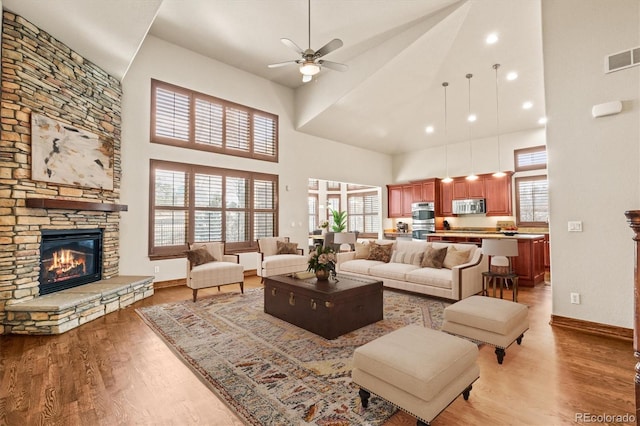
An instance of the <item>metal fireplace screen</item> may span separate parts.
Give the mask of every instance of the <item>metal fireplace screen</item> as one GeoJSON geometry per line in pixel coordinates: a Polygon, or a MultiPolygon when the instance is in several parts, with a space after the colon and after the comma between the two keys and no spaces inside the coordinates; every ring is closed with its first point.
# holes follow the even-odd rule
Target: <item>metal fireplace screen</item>
{"type": "Polygon", "coordinates": [[[102,272],[102,229],[80,230],[73,229],[69,230],[42,230],[42,236],[40,264],[40,295],[51,293],[100,280],[102,272]]]}

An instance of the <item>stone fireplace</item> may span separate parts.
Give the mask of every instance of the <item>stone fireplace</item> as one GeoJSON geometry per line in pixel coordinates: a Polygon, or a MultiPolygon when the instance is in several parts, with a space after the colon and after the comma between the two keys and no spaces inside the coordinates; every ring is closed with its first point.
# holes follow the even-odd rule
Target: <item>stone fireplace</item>
{"type": "Polygon", "coordinates": [[[0,333],[41,334],[62,333],[153,294],[153,277],[119,276],[119,236],[120,214],[128,209],[119,204],[121,173],[121,107],[122,89],[120,81],[22,17],[5,10],[2,17],[1,119],[0,146],[0,301],[0,333]],[[31,117],[33,112],[94,134],[101,140],[109,141],[112,147],[113,189],[107,189],[39,181],[32,179],[31,117]],[[62,230],[72,238],[61,251],[54,249],[62,230]],[[86,235],[90,231],[100,234],[99,241],[86,235]]]}
{"type": "Polygon", "coordinates": [[[102,229],[78,229],[44,230],[41,233],[40,259],[39,294],[43,295],[97,281],[102,278],[102,229]]]}

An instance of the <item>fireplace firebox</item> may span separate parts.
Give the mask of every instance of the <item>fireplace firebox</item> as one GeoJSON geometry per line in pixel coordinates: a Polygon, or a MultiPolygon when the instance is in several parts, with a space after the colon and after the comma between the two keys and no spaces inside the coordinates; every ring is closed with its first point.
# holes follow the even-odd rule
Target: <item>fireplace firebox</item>
{"type": "Polygon", "coordinates": [[[42,230],[42,238],[40,254],[40,296],[100,280],[102,273],[102,251],[103,229],[67,229],[65,230],[42,230]]]}

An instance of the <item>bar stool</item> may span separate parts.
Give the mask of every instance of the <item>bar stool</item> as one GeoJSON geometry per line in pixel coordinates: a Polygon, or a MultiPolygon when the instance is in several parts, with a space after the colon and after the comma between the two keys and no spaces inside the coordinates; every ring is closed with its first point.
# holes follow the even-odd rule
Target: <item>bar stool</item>
{"type": "Polygon", "coordinates": [[[483,277],[483,295],[488,295],[488,289],[491,284],[493,291],[492,293],[493,297],[496,297],[496,282],[499,282],[500,292],[500,298],[503,299],[503,288],[506,286],[508,289],[508,282],[510,279],[513,289],[513,293],[512,300],[517,303],[518,281],[518,275],[514,273],[497,273],[488,271],[482,273],[483,277]]]}

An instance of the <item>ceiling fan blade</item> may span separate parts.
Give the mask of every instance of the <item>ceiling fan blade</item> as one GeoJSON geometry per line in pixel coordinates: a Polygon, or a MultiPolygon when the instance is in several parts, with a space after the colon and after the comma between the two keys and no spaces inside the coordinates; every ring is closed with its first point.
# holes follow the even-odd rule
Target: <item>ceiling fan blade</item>
{"type": "Polygon", "coordinates": [[[303,75],[302,80],[303,84],[304,83],[310,82],[313,78],[313,76],[309,75],[303,75]]]}
{"type": "Polygon", "coordinates": [[[344,72],[348,70],[348,66],[347,65],[331,61],[323,60],[319,60],[316,62],[324,67],[334,70],[344,72]]]}
{"type": "Polygon", "coordinates": [[[287,61],[278,63],[270,64],[267,66],[270,68],[275,68],[293,64],[295,64],[299,63],[299,60],[290,60],[292,61],[287,61]]]}
{"type": "Polygon", "coordinates": [[[315,52],[315,57],[319,58],[343,46],[343,44],[342,40],[338,39],[333,39],[315,52]]]}
{"type": "Polygon", "coordinates": [[[289,39],[285,38],[280,38],[281,42],[296,52],[301,55],[303,55],[304,51],[295,43],[289,39]]]}

